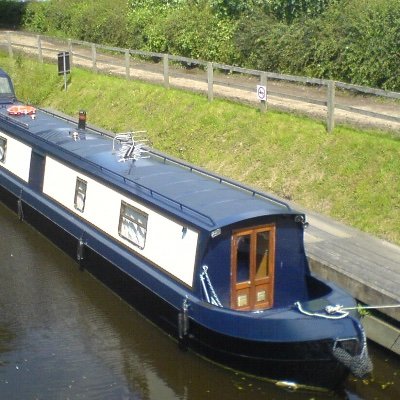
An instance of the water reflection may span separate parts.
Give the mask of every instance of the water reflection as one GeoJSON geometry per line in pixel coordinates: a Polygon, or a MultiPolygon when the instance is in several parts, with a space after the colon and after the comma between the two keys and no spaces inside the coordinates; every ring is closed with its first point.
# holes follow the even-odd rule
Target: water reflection
{"type": "Polygon", "coordinates": [[[281,390],[266,382],[250,378],[215,365],[189,352],[181,352],[172,340],[139,315],[110,291],[84,271],[80,271],[76,264],[26,224],[18,222],[17,217],[0,204],[0,398],[12,400],[31,399],[146,399],[176,400],[217,399],[288,399],[293,400],[350,399],[399,399],[399,363],[379,353],[373,355],[376,371],[375,382],[349,381],[346,392],[340,394],[292,393],[281,390]]]}
{"type": "MultiPolygon", "coordinates": [[[[0,355],[8,352],[11,351],[13,344],[14,336],[10,330],[6,327],[3,327],[0,321],[0,355]]],[[[2,360],[1,356],[0,358],[0,368],[7,365],[7,362],[2,360]]]]}

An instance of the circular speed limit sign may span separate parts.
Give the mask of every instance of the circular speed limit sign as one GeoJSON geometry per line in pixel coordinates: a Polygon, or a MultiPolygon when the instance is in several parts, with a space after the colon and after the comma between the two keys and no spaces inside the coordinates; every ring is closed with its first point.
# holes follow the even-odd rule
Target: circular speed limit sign
{"type": "Polygon", "coordinates": [[[258,100],[262,101],[266,101],[267,99],[267,93],[266,86],[261,85],[257,85],[257,96],[258,100]]]}

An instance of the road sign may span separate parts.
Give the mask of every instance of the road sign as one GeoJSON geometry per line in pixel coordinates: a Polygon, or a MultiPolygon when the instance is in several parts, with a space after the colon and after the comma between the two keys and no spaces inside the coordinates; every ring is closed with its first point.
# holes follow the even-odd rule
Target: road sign
{"type": "Polygon", "coordinates": [[[61,75],[68,73],[70,73],[70,56],[69,52],[62,52],[58,53],[58,74],[61,75]]]}
{"type": "Polygon", "coordinates": [[[62,52],[58,53],[58,75],[64,75],[64,89],[67,90],[67,73],[70,73],[70,56],[69,52],[62,52]]]}
{"type": "Polygon", "coordinates": [[[257,96],[258,100],[262,101],[266,101],[267,99],[267,93],[266,86],[261,85],[257,85],[257,96]]]}

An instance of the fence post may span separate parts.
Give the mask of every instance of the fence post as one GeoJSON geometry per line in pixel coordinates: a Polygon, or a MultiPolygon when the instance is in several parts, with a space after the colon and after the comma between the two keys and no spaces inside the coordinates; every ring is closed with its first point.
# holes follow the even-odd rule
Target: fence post
{"type": "Polygon", "coordinates": [[[209,101],[213,101],[213,66],[212,62],[208,62],[207,65],[207,71],[208,89],[208,99],[209,101]]]}
{"type": "Polygon", "coordinates": [[[129,81],[130,75],[130,54],[129,50],[125,50],[125,63],[126,79],[128,79],[129,81]]]}
{"type": "Polygon", "coordinates": [[[164,84],[165,88],[169,88],[169,58],[168,54],[164,54],[163,57],[163,66],[164,80],[164,84]]]}
{"type": "Polygon", "coordinates": [[[73,55],[72,40],[70,39],[68,39],[68,49],[70,57],[70,68],[72,68],[73,60],[73,55]]]}
{"type": "Polygon", "coordinates": [[[13,58],[13,53],[11,37],[10,32],[7,32],[6,36],[7,36],[8,49],[9,57],[13,58]]]}
{"type": "Polygon", "coordinates": [[[41,63],[43,63],[42,46],[41,43],[41,36],[39,35],[37,35],[37,39],[38,53],[38,61],[41,63]]]}
{"type": "Polygon", "coordinates": [[[96,44],[92,43],[92,67],[94,72],[97,72],[97,59],[96,48],[96,44]]]}
{"type": "Polygon", "coordinates": [[[327,129],[328,133],[332,133],[334,129],[335,122],[334,118],[335,104],[335,81],[330,80],[327,85],[327,129]]]}
{"type": "MultiPolygon", "coordinates": [[[[262,72],[260,76],[260,84],[261,86],[265,86],[267,92],[267,74],[264,72],[262,72]]],[[[262,100],[260,102],[260,110],[261,112],[265,112],[267,109],[267,100],[262,100]]],[[[267,99],[267,94],[266,95],[266,99],[267,99]]]]}

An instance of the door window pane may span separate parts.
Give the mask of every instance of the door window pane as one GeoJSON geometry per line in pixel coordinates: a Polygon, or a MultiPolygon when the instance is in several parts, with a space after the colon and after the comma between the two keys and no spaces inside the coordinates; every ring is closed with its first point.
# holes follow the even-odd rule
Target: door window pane
{"type": "Polygon", "coordinates": [[[269,231],[266,231],[257,233],[256,252],[256,279],[264,278],[268,276],[269,272],[268,266],[269,244],[269,231]]]}
{"type": "Polygon", "coordinates": [[[237,282],[245,282],[250,280],[250,235],[245,235],[236,237],[237,245],[237,282]]]}

